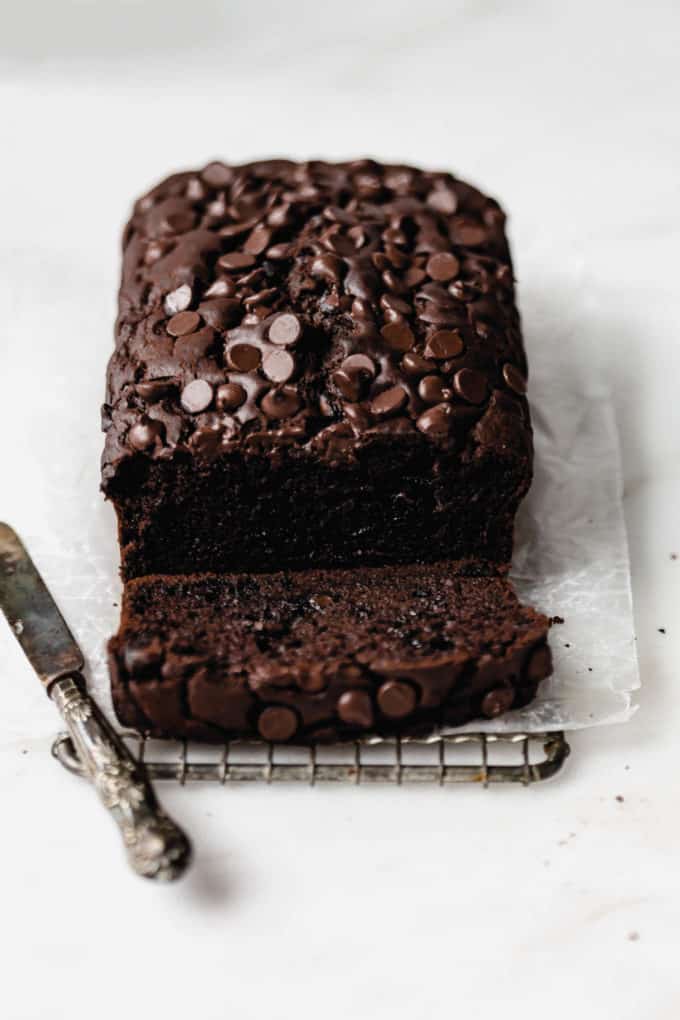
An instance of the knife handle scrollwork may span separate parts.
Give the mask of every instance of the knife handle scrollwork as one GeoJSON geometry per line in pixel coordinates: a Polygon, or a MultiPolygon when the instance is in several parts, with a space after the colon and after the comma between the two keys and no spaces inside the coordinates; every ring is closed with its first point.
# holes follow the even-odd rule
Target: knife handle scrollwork
{"type": "Polygon", "coordinates": [[[86,691],[83,678],[77,673],[53,681],[48,691],[60,711],[85,772],[92,781],[101,799],[119,826],[132,867],[141,876],[161,880],[171,880],[180,876],[189,864],[191,848],[188,838],[160,806],[145,773],[143,765],[136,760],[86,691]]]}

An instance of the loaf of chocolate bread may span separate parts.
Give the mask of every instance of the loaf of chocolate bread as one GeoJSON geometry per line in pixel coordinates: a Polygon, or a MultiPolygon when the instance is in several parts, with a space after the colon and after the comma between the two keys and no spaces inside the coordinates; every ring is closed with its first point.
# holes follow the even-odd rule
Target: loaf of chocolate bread
{"type": "MultiPolygon", "coordinates": [[[[337,164],[277,160],[232,167],[218,163],[167,178],[137,203],[126,230],[115,351],[110,361],[104,423],[103,485],[118,514],[124,578],[160,573],[228,572],[457,560],[470,575],[503,572],[511,557],[514,514],[531,481],[532,463],[531,425],[525,396],[526,370],[503,214],[497,203],[449,174],[361,161],[337,164]]],[[[134,681],[135,689],[161,692],[170,681],[134,681]]]]}
{"type": "Polygon", "coordinates": [[[458,576],[456,563],[321,570],[267,574],[159,576],[133,580],[126,584],[120,629],[109,645],[114,704],[121,722],[157,736],[221,740],[232,737],[299,742],[344,740],[368,733],[421,733],[438,723],[454,725],[482,716],[491,717],[533,699],[538,683],[552,671],[547,639],[548,619],[519,603],[507,580],[458,576]]]}

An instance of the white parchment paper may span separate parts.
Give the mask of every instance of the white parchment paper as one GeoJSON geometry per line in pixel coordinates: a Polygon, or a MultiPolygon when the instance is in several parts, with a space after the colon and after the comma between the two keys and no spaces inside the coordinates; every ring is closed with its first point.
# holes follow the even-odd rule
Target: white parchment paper
{"type": "MultiPolygon", "coordinates": [[[[493,721],[471,724],[471,728],[497,732],[516,728],[569,729],[629,719],[634,709],[633,695],[639,684],[634,642],[627,545],[622,509],[622,482],[615,416],[606,392],[574,373],[588,360],[575,353],[584,343],[570,314],[583,292],[576,270],[561,282],[559,307],[546,286],[528,295],[530,390],[536,445],[535,481],[519,515],[513,575],[522,599],[551,615],[565,618],[550,632],[556,670],[531,706],[493,721]]],[[[3,286],[8,276],[0,273],[0,292],[11,309],[14,329],[0,355],[1,376],[7,380],[31,379],[40,397],[27,414],[25,387],[4,386],[5,420],[13,426],[3,453],[4,484],[0,490],[0,514],[21,532],[82,647],[88,662],[90,687],[105,709],[111,710],[104,647],[107,639],[117,629],[120,595],[114,513],[98,491],[101,437],[96,428],[112,319],[110,279],[94,272],[90,281],[82,280],[87,264],[80,256],[71,264],[63,257],[47,265],[31,252],[13,252],[13,279],[26,280],[26,291],[3,286]],[[42,281],[41,304],[51,328],[37,328],[32,281],[38,274],[42,281]],[[81,280],[77,292],[70,284],[75,277],[81,280]],[[86,287],[88,302],[78,298],[86,287]]],[[[546,259],[540,250],[528,278],[538,282],[546,259]]]]}

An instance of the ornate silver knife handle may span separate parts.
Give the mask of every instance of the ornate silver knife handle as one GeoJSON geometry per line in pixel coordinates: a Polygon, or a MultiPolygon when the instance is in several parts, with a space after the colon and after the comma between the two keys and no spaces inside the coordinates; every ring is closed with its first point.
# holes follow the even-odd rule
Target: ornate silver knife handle
{"type": "Polygon", "coordinates": [[[92,781],[102,801],[119,826],[132,867],[141,876],[166,881],[178,878],[188,866],[191,855],[191,846],[185,834],[161,808],[140,764],[136,761],[124,743],[117,735],[95,703],[86,692],[83,678],[77,673],[54,680],[50,685],[49,694],[61,713],[85,772],[92,781]]]}

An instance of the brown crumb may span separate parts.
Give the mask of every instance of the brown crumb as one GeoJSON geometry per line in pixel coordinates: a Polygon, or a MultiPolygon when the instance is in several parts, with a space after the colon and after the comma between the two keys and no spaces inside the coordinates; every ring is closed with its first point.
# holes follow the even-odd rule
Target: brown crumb
{"type": "Polygon", "coordinates": [[[632,942],[639,941],[640,937],[639,933],[636,931],[632,931],[627,935],[627,939],[632,942]]]}
{"type": "Polygon", "coordinates": [[[550,618],[550,623],[553,624],[564,624],[564,618],[560,616],[557,615],[550,618]]]}
{"type": "Polygon", "coordinates": [[[674,552],[670,554],[670,559],[673,560],[677,560],[678,558],[678,554],[674,552]]]}
{"type": "Polygon", "coordinates": [[[666,634],[666,628],[660,627],[659,629],[658,627],[658,632],[662,634],[666,634]]]}
{"type": "Polygon", "coordinates": [[[571,647],[570,643],[566,643],[565,642],[564,647],[569,648],[571,647]]]}
{"type": "Polygon", "coordinates": [[[616,795],[615,799],[616,799],[617,802],[622,803],[624,802],[624,797],[621,795],[616,795]]]}

